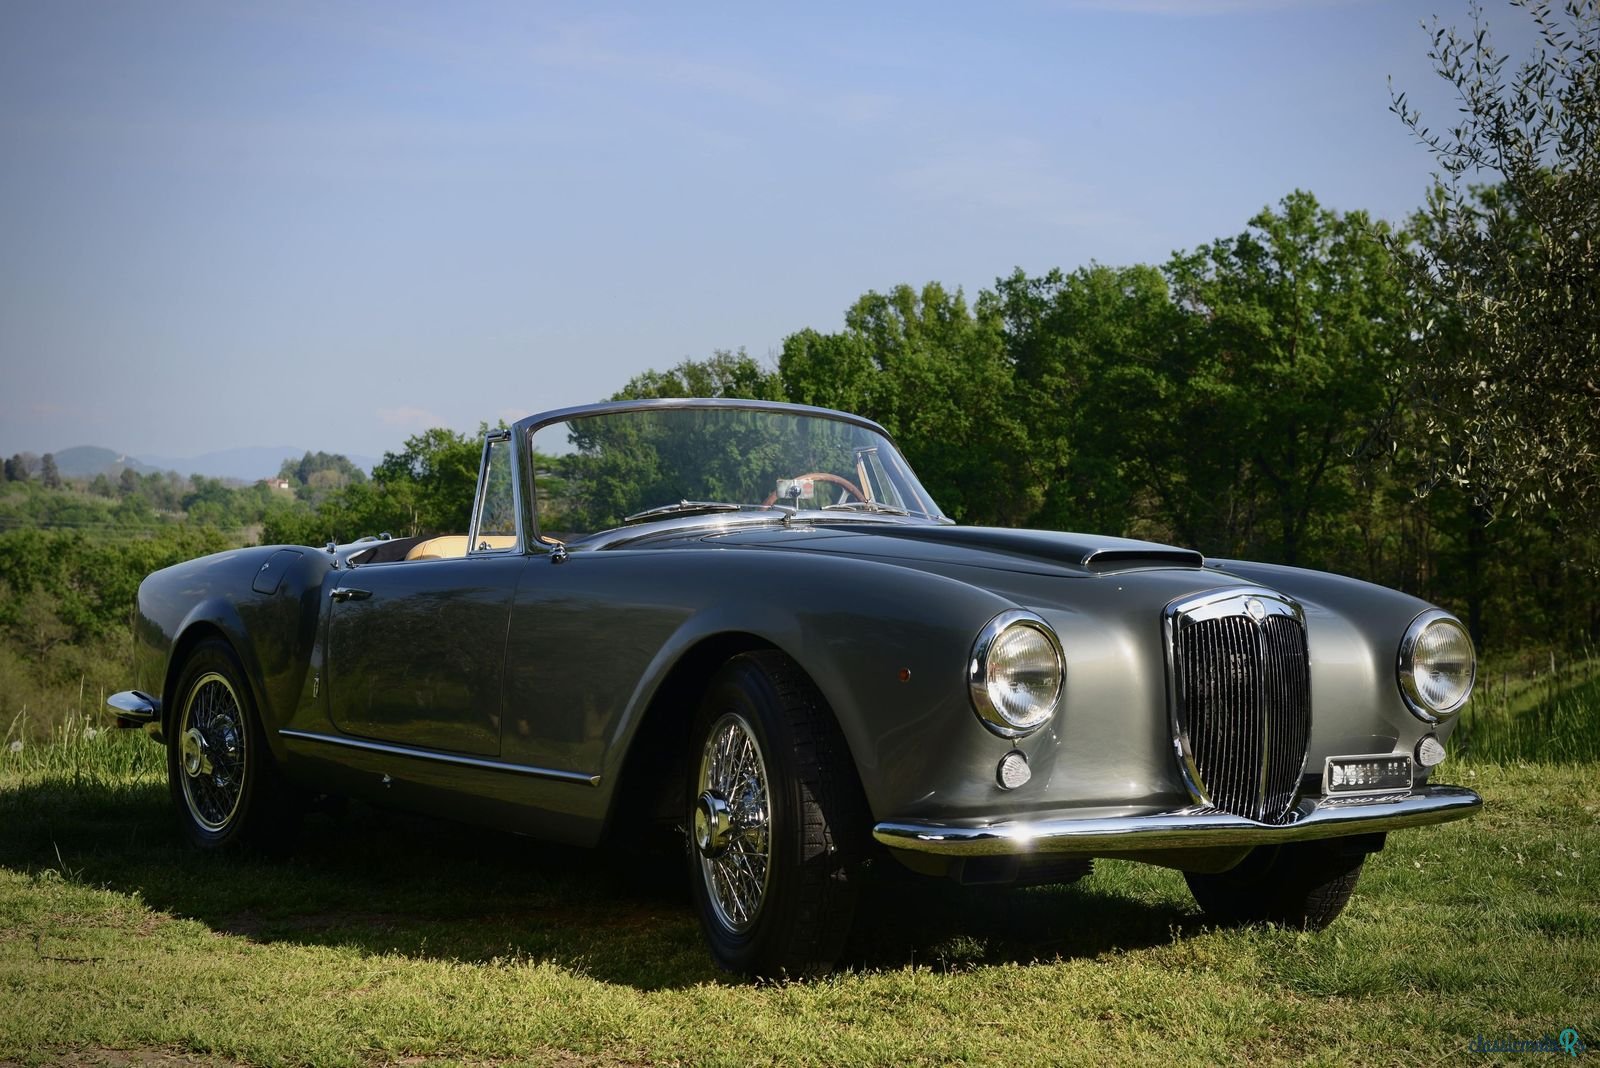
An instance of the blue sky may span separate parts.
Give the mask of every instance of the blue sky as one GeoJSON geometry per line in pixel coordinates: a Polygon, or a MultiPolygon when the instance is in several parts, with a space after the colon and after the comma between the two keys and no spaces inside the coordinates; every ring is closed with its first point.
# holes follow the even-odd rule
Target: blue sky
{"type": "MultiPolygon", "coordinates": [[[[764,359],[798,328],[833,329],[862,292],[933,280],[974,293],[1012,270],[1148,262],[1243,229],[1250,216],[1300,186],[1332,206],[1398,220],[1421,202],[1432,165],[1388,110],[1388,76],[1444,121],[1452,105],[1429,70],[1423,21],[1467,22],[1466,0],[1150,0],[973,4],[637,5],[88,2],[9,0],[0,13],[0,454],[90,444],[170,457],[266,443],[378,455],[431,424],[471,430],[478,422],[602,398],[639,371],[742,346],[764,359]]],[[[1526,45],[1525,20],[1498,0],[1485,2],[1500,41],[1526,45]]]]}

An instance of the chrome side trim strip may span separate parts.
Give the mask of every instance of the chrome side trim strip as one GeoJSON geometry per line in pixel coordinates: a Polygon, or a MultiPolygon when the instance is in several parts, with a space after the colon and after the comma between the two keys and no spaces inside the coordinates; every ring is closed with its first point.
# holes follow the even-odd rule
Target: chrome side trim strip
{"type": "Polygon", "coordinates": [[[874,838],[886,846],[911,851],[956,856],[976,856],[1033,853],[1071,853],[1107,855],[1131,851],[1270,844],[1387,831],[1450,821],[1473,815],[1482,805],[1481,797],[1469,790],[1453,786],[1426,786],[1404,796],[1305,799],[1295,808],[1291,822],[1280,825],[1260,823],[1216,810],[1192,809],[1146,815],[1103,817],[1064,817],[984,823],[941,823],[933,821],[885,821],[874,825],[874,838]]]}
{"type": "Polygon", "coordinates": [[[584,785],[597,786],[601,783],[601,775],[558,769],[552,769],[373,741],[290,729],[279,729],[280,737],[320,743],[401,757],[435,762],[491,771],[503,772],[584,785]]]}

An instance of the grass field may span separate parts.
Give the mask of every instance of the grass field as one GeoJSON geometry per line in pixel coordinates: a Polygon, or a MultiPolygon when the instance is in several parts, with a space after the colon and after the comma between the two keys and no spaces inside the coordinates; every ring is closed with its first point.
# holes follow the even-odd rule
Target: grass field
{"type": "Polygon", "coordinates": [[[0,751],[0,1064],[350,1064],[444,1062],[479,1064],[1119,1064],[1496,1062],[1468,1049],[1476,1037],[1529,1039],[1575,1027],[1594,1051],[1600,1040],[1600,765],[1447,763],[1442,780],[1468,783],[1489,800],[1474,820],[1396,834],[1371,862],[1347,914],[1324,934],[1206,928],[1177,873],[1106,861],[1074,887],[986,891],[885,877],[875,884],[845,971],[822,982],[748,986],[725,982],[708,964],[676,864],[647,865],[353,807],[344,816],[308,820],[300,849],[284,859],[200,856],[180,844],[170,819],[158,748],[136,736],[97,734],[68,723],[53,744],[0,751]]]}
{"type": "Polygon", "coordinates": [[[1558,666],[1552,656],[1549,670],[1487,671],[1480,676],[1479,685],[1450,743],[1453,750],[1476,759],[1503,762],[1600,762],[1600,661],[1588,656],[1558,666]]]}

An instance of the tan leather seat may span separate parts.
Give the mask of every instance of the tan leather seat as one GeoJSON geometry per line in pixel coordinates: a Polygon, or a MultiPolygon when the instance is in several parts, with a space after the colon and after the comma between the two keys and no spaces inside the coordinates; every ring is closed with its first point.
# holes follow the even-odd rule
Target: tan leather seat
{"type": "MultiPolygon", "coordinates": [[[[468,552],[469,540],[467,535],[447,535],[428,539],[412,547],[406,554],[405,560],[447,559],[465,557],[468,552]]],[[[513,548],[517,542],[515,536],[509,535],[494,536],[481,537],[479,542],[493,549],[513,548]]]]}

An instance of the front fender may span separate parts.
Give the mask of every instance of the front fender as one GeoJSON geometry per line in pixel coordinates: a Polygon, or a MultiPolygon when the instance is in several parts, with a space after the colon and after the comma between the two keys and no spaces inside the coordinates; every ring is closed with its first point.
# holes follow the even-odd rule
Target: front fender
{"type": "Polygon", "coordinates": [[[240,660],[250,692],[261,715],[269,746],[280,759],[285,755],[276,729],[293,708],[304,685],[321,607],[321,584],[329,566],[324,557],[302,548],[270,593],[257,592],[251,584],[263,566],[282,546],[229,551],[197,559],[151,574],[139,587],[140,680],[159,686],[164,709],[174,709],[179,699],[176,689],[188,651],[205,637],[215,635],[227,641],[240,660]]]}
{"type": "MultiPolygon", "coordinates": [[[[653,651],[609,726],[604,743],[603,781],[614,782],[622,769],[647,712],[688,717],[693,709],[658,709],[658,699],[673,672],[706,643],[744,640],[777,648],[795,660],[817,686],[841,728],[872,811],[896,812],[928,792],[928,784],[956,778],[991,779],[993,763],[1009,747],[980,726],[967,697],[965,671],[974,638],[986,622],[1015,604],[1004,597],[954,579],[877,562],[831,557],[713,552],[718,578],[711,587],[693,580],[665,601],[681,606],[667,633],[656,639],[624,640],[624,627],[617,643],[653,651]]],[[[690,552],[672,554],[687,565],[690,552]]]]}

